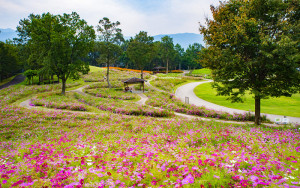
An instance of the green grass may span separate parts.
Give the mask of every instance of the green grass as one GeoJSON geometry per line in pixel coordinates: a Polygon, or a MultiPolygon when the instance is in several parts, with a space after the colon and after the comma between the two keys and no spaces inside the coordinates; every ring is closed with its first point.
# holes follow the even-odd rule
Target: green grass
{"type": "Polygon", "coordinates": [[[158,77],[174,77],[179,78],[177,77],[182,77],[182,73],[171,73],[165,74],[159,73],[155,75],[158,77]]]}
{"type": "Polygon", "coordinates": [[[210,75],[211,74],[211,70],[206,68],[201,68],[203,69],[196,69],[192,71],[192,74],[197,74],[204,75],[205,74],[210,75]]]}
{"type": "MultiPolygon", "coordinates": [[[[296,117],[300,117],[300,94],[296,94],[291,97],[285,97],[275,98],[263,99],[261,102],[261,112],[264,113],[296,117]]],[[[227,96],[216,96],[217,93],[215,89],[212,88],[210,83],[206,83],[198,86],[194,89],[195,94],[200,98],[213,103],[231,108],[243,110],[249,111],[247,110],[255,111],[254,100],[252,96],[253,95],[247,94],[244,96],[244,103],[231,103],[231,101],[227,100],[227,96]]]]}
{"type": "Polygon", "coordinates": [[[94,66],[90,66],[90,70],[91,74],[92,72],[105,71],[107,70],[104,68],[102,68],[94,66]]]}

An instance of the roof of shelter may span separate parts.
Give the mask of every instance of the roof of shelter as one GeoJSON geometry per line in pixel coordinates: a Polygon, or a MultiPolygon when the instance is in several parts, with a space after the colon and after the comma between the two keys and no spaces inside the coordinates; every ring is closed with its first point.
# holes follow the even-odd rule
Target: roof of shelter
{"type": "Polygon", "coordinates": [[[146,80],[137,78],[135,77],[133,77],[126,80],[121,81],[124,83],[135,83],[142,82],[146,82],[146,80]]]}

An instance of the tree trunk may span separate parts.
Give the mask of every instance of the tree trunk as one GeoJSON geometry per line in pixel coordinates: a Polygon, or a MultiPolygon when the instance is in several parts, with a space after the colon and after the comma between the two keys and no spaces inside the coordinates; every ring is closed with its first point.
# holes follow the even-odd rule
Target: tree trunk
{"type": "Polygon", "coordinates": [[[143,69],[141,69],[141,79],[143,79],[143,69]]]}
{"type": "Polygon", "coordinates": [[[58,79],[58,83],[60,83],[59,79],[60,79],[59,75],[57,74],[58,79]]]}
{"type": "Polygon", "coordinates": [[[109,90],[111,87],[111,85],[109,81],[109,63],[107,63],[107,76],[106,78],[107,80],[109,90]]]}
{"type": "Polygon", "coordinates": [[[51,81],[53,85],[54,83],[54,77],[52,73],[51,75],[51,81]]]}
{"type": "Polygon", "coordinates": [[[65,95],[66,85],[66,80],[64,76],[60,79],[62,79],[62,95],[65,95]]]}
{"type": "Polygon", "coordinates": [[[166,74],[168,74],[168,65],[169,61],[168,63],[169,60],[167,58],[166,65],[166,74]]]}
{"type": "Polygon", "coordinates": [[[260,100],[261,100],[260,96],[255,96],[255,124],[260,125],[261,123],[260,108],[260,100]]]}

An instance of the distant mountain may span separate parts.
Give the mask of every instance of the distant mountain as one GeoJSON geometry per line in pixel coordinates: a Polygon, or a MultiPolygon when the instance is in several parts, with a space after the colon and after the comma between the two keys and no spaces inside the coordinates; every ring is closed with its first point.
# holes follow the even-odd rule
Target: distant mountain
{"type": "Polygon", "coordinates": [[[18,36],[15,30],[11,29],[0,29],[1,33],[0,31],[0,41],[1,41],[5,42],[7,39],[11,39],[12,40],[14,38],[18,37],[18,36]]]}
{"type": "MultiPolygon", "coordinates": [[[[173,40],[174,45],[179,44],[186,50],[187,49],[189,45],[196,43],[200,43],[201,45],[205,46],[205,44],[203,40],[203,36],[199,34],[191,33],[179,33],[177,34],[163,34],[152,36],[154,37],[154,41],[161,41],[161,38],[167,35],[168,36],[169,36],[174,39],[173,40]]],[[[123,37],[127,40],[131,38],[132,37],[125,36],[127,37],[123,37]]]]}
{"type": "MultiPolygon", "coordinates": [[[[199,43],[203,45],[204,46],[203,36],[199,34],[191,33],[180,33],[176,34],[164,34],[152,36],[154,37],[154,41],[161,41],[161,38],[167,35],[173,38],[174,45],[179,44],[185,49],[187,49],[189,45],[195,43],[199,43]]],[[[8,39],[12,39],[18,37],[16,31],[12,29],[0,29],[1,30],[0,37],[0,41],[2,41],[4,42],[8,39]]],[[[130,39],[130,37],[125,37],[125,39],[130,39]]]]}
{"type": "Polygon", "coordinates": [[[173,40],[174,45],[179,44],[186,50],[190,44],[199,43],[203,45],[204,46],[203,36],[199,34],[191,33],[179,33],[177,34],[168,34],[164,35],[164,34],[154,36],[154,40],[156,41],[160,41],[162,37],[163,37],[167,35],[174,39],[173,40]]]}

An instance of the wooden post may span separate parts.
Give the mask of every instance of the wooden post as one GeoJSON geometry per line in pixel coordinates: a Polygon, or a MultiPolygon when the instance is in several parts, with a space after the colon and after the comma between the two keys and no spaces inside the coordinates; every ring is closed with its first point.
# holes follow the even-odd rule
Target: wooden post
{"type": "Polygon", "coordinates": [[[144,92],[144,81],[143,83],[143,94],[144,92]]]}

